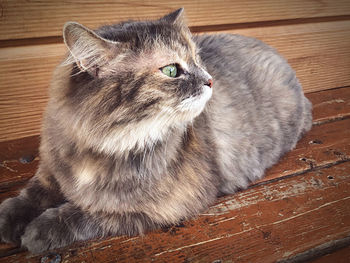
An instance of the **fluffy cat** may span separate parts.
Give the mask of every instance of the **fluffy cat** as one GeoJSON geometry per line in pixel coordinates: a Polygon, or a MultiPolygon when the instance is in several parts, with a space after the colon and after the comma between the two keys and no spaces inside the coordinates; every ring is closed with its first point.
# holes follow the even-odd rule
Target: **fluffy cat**
{"type": "Polygon", "coordinates": [[[0,207],[0,234],[2,241],[16,243],[35,253],[66,246],[76,241],[115,235],[138,235],[146,231],[173,224],[196,215],[213,203],[218,194],[228,194],[247,187],[249,183],[262,177],[266,168],[276,163],[281,156],[295,146],[297,141],[311,126],[311,104],[304,96],[294,72],[283,58],[272,48],[255,39],[238,35],[225,34],[192,36],[184,21],[183,8],[158,20],[142,22],[129,22],[108,26],[92,31],[76,23],[68,22],[64,28],[64,39],[69,52],[67,59],[55,71],[50,89],[50,97],[42,127],[40,151],[40,164],[36,174],[18,196],[4,201],[0,207]]]}

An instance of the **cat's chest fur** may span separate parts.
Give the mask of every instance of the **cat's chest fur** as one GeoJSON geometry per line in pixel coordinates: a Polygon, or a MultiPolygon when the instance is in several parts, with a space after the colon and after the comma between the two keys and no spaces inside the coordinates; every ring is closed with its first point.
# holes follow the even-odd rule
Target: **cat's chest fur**
{"type": "Polygon", "coordinates": [[[186,135],[177,138],[173,136],[172,141],[163,144],[161,143],[148,151],[117,158],[90,152],[86,153],[75,153],[73,160],[65,155],[65,151],[61,151],[59,158],[69,166],[70,176],[67,176],[67,170],[58,173],[61,186],[65,185],[63,190],[70,200],[84,209],[88,210],[92,213],[102,212],[111,214],[130,213],[144,213],[154,220],[162,222],[176,222],[180,215],[184,218],[199,213],[216,198],[219,181],[218,176],[213,176],[217,171],[212,151],[205,149],[206,145],[204,141],[207,137],[200,134],[194,134],[192,128],[187,131],[186,135]],[[157,206],[157,214],[153,211],[157,206]]]}

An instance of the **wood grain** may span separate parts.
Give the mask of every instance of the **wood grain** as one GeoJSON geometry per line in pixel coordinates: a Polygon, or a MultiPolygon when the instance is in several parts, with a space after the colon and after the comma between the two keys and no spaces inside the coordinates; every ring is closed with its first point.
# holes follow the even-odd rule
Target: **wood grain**
{"type": "Polygon", "coordinates": [[[24,47],[0,49],[0,141],[8,140],[23,137],[39,134],[43,111],[47,102],[48,96],[48,89],[53,69],[59,62],[65,51],[63,44],[51,44],[49,45],[39,45],[24,47]]]}
{"type": "Polygon", "coordinates": [[[99,1],[87,0],[83,2],[75,1],[11,0],[1,0],[0,40],[44,37],[61,35],[63,24],[68,21],[77,21],[91,27],[132,19],[156,19],[180,7],[185,7],[189,25],[194,26],[203,26],[266,21],[281,20],[316,17],[322,17],[350,15],[350,3],[346,0],[305,1],[301,0],[292,1],[284,0],[269,0],[257,1],[251,0],[245,1],[241,0],[237,1],[208,0],[198,1],[177,1],[173,2],[156,0],[139,1],[135,0],[129,1],[115,1],[111,0],[99,1]]]}
{"type": "Polygon", "coordinates": [[[336,89],[323,91],[319,92],[310,93],[306,95],[312,103],[313,107],[313,124],[320,124],[331,121],[337,119],[341,119],[350,117],[350,87],[345,87],[336,89]]]}
{"type": "MultiPolygon", "coordinates": [[[[261,185],[233,195],[224,197],[199,217],[162,231],[157,231],[150,233],[143,237],[120,237],[77,244],[69,248],[58,251],[64,262],[176,262],[186,260],[190,262],[211,262],[215,260],[241,262],[255,262],[264,263],[291,258],[318,245],[350,235],[350,212],[348,208],[350,204],[350,161],[341,164],[271,183],[267,185],[261,185]]],[[[0,262],[38,262],[41,258],[24,252],[1,258],[0,262]]]]}
{"type": "MultiPolygon", "coordinates": [[[[258,28],[250,28],[224,32],[238,33],[259,38],[278,49],[282,55],[286,57],[296,72],[306,92],[311,92],[350,85],[350,20],[345,21],[325,22],[284,26],[273,26],[258,28]]],[[[4,48],[0,48],[0,142],[39,134],[43,110],[47,101],[47,92],[52,72],[54,68],[61,60],[65,52],[64,44],[46,44],[4,48]]]]}

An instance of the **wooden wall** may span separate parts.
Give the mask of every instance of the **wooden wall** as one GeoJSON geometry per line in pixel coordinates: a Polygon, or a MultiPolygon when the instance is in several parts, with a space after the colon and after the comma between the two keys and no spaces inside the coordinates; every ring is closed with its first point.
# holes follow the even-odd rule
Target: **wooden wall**
{"type": "Polygon", "coordinates": [[[1,0],[0,45],[0,142],[39,134],[42,113],[47,101],[47,93],[52,71],[62,58],[66,51],[62,41],[61,33],[63,25],[66,21],[77,21],[91,28],[128,19],[148,19],[157,18],[179,7],[184,6],[192,32],[201,33],[231,32],[256,37],[275,47],[286,57],[297,73],[305,92],[312,92],[346,86],[350,85],[350,0],[294,0],[263,0],[259,1],[249,0],[221,1],[217,0],[187,1],[112,1],[81,1],[1,0]]]}

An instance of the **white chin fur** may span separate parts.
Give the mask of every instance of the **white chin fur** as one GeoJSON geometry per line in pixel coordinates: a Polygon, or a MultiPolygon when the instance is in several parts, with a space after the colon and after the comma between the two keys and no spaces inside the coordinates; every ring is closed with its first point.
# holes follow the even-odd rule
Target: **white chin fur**
{"type": "Polygon", "coordinates": [[[182,101],[177,108],[177,110],[186,114],[186,115],[190,115],[191,119],[199,115],[203,110],[208,100],[211,98],[212,94],[212,90],[213,89],[208,86],[204,85],[202,94],[196,96],[192,96],[182,101]]]}
{"type": "Polygon", "coordinates": [[[158,114],[151,119],[146,119],[134,124],[132,123],[114,131],[107,135],[101,140],[103,142],[99,145],[99,149],[104,152],[111,155],[116,153],[123,154],[127,153],[131,150],[142,150],[146,147],[152,147],[157,142],[166,139],[170,128],[176,128],[185,131],[186,125],[182,123],[180,124],[176,122],[175,117],[174,110],[169,108],[163,108],[158,114]]]}
{"type": "Polygon", "coordinates": [[[174,128],[185,131],[187,124],[202,112],[207,102],[212,97],[212,89],[207,86],[203,86],[203,91],[201,95],[191,97],[184,100],[181,103],[175,110],[171,108],[164,108],[155,116],[151,119],[146,119],[134,124],[130,124],[115,130],[101,138],[100,143],[97,148],[101,151],[112,155],[116,153],[127,153],[131,150],[141,150],[147,147],[151,147],[158,141],[162,141],[166,138],[170,128],[174,128]]]}

